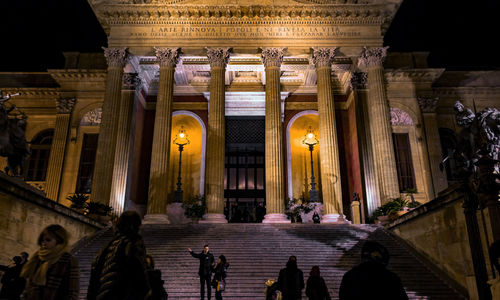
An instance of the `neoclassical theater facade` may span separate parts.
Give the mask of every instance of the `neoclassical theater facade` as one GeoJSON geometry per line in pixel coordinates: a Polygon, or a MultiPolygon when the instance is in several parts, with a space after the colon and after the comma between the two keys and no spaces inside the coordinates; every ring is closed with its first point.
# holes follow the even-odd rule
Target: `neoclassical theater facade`
{"type": "Polygon", "coordinates": [[[259,1],[159,0],[88,0],[109,38],[104,54],[66,53],[66,68],[36,73],[0,73],[0,89],[5,93],[22,93],[8,101],[28,115],[27,140],[31,142],[32,154],[26,165],[25,180],[45,192],[48,198],[68,205],[67,196],[77,193],[91,194],[91,200],[108,204],[117,212],[132,208],[141,210],[149,222],[169,222],[167,210],[176,199],[177,181],[181,181],[184,201],[197,195],[205,195],[208,210],[204,222],[227,222],[236,209],[244,209],[255,219],[256,206],[266,206],[265,222],[289,222],[284,214],[286,198],[310,200],[312,177],[317,191],[314,195],[323,203],[323,222],[340,222],[351,217],[351,202],[355,192],[361,201],[362,215],[367,216],[383,203],[413,190],[416,200],[422,203],[432,200],[453,181],[453,161],[448,161],[442,171],[438,165],[456,143],[453,104],[458,99],[471,108],[474,102],[478,109],[498,105],[500,74],[494,71],[459,72],[427,67],[426,53],[393,53],[383,46],[383,37],[400,4],[401,0],[263,0],[259,1]]]}

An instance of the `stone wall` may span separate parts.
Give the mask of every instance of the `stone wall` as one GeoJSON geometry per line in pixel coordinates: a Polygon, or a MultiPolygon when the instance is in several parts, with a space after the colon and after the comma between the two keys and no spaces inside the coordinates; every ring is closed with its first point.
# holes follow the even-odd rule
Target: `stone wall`
{"type": "Polygon", "coordinates": [[[51,224],[60,224],[71,234],[70,244],[73,244],[85,236],[90,235],[104,226],[60,204],[45,198],[43,193],[18,179],[10,177],[0,172],[0,264],[7,264],[14,255],[19,255],[20,252],[25,251],[31,255],[38,249],[37,240],[39,233],[47,226],[51,224]]]}
{"type": "MultiPolygon", "coordinates": [[[[433,263],[441,273],[448,275],[456,284],[455,288],[463,291],[467,290],[472,300],[477,298],[476,286],[464,211],[463,206],[463,195],[451,187],[441,193],[439,197],[400,217],[390,224],[388,228],[412,246],[415,250],[433,263]]],[[[484,239],[485,233],[481,231],[486,262],[488,260],[484,239]]],[[[481,218],[478,212],[478,221],[482,231],[481,218]]],[[[492,273],[487,262],[488,274],[492,273]]]]}

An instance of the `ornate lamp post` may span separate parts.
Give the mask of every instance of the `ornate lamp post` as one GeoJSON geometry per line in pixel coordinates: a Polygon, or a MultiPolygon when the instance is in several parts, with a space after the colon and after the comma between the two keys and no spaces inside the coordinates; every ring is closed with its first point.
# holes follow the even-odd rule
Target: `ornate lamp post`
{"type": "Polygon", "coordinates": [[[182,153],[184,146],[189,144],[190,143],[189,139],[188,139],[183,126],[182,125],[173,142],[174,144],[178,145],[179,157],[179,165],[177,181],[177,188],[175,192],[175,202],[182,203],[183,199],[183,191],[181,187],[182,185],[181,171],[182,159],[182,153]]]}
{"type": "Polygon", "coordinates": [[[318,202],[319,200],[319,195],[318,191],[315,187],[316,184],[315,181],[313,163],[313,154],[314,146],[318,144],[319,142],[314,133],[311,126],[309,126],[306,134],[302,142],[303,144],[308,146],[309,148],[310,153],[311,169],[311,188],[309,192],[310,200],[310,202],[318,202]]]}

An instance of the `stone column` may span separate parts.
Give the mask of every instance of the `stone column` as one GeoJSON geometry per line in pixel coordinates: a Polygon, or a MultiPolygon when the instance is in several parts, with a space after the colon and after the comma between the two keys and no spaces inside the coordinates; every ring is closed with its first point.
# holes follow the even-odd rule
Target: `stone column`
{"type": "Polygon", "coordinates": [[[179,60],[180,48],[155,48],[157,58],[160,65],[160,73],[158,93],[156,107],[154,130],[152,151],[149,184],[149,191],[147,209],[147,213],[144,219],[146,223],[170,223],[166,213],[167,205],[167,196],[169,192],[167,184],[168,180],[169,161],[170,157],[173,99],[174,79],[175,68],[179,60]]]}
{"type": "Polygon", "coordinates": [[[324,214],[322,218],[322,223],[330,223],[343,221],[341,179],[337,133],[336,125],[335,110],[331,78],[331,66],[333,62],[336,48],[313,48],[313,62],[316,68],[317,80],[317,95],[319,126],[320,158],[320,169],[323,200],[324,214]]]}
{"type": "Polygon", "coordinates": [[[121,96],[121,102],[119,112],[118,129],[117,133],[115,157],[110,202],[110,206],[113,207],[115,213],[120,214],[124,211],[127,178],[129,163],[131,140],[131,129],[136,87],[140,81],[136,73],[125,73],[123,77],[121,96]]]}
{"type": "Polygon", "coordinates": [[[225,76],[226,66],[230,58],[230,48],[207,48],[207,55],[210,65],[210,71],[211,75],[210,84],[210,89],[208,127],[206,159],[206,172],[205,176],[206,186],[206,192],[207,214],[202,222],[211,223],[228,223],[223,213],[224,205],[224,178],[225,156],[225,76]]]}
{"type": "Polygon", "coordinates": [[[440,170],[439,166],[442,160],[442,150],[441,146],[436,113],[437,98],[422,98],[420,97],[417,99],[422,113],[427,147],[427,153],[429,157],[430,170],[432,177],[433,189],[435,193],[434,197],[436,197],[439,192],[447,188],[446,172],[440,170]]]}
{"type": "Polygon", "coordinates": [[[91,197],[92,201],[105,204],[109,204],[113,177],[114,162],[119,114],[118,116],[120,106],[123,69],[129,57],[128,48],[103,48],[108,65],[106,83],[106,87],[102,109],[102,119],[99,132],[98,145],[96,154],[94,171],[92,180],[91,197]]]}
{"type": "Polygon", "coordinates": [[[281,115],[280,71],[281,66],[286,48],[263,48],[261,56],[265,67],[266,83],[265,91],[266,93],[265,116],[265,152],[266,208],[266,216],[262,223],[289,223],[289,221],[284,213],[285,194],[284,183],[284,163],[283,140],[283,133],[281,115]]]}
{"type": "Polygon", "coordinates": [[[58,112],[56,116],[56,121],[54,134],[48,165],[46,180],[46,197],[58,202],[62,172],[63,168],[70,123],[72,112],[76,101],[73,97],[68,99],[56,99],[58,112]]]}
{"type": "Polygon", "coordinates": [[[381,205],[377,176],[372,149],[372,138],[370,132],[368,111],[369,105],[367,95],[367,73],[357,72],[351,76],[351,86],[354,96],[356,115],[356,123],[358,138],[358,143],[360,159],[360,165],[362,172],[362,179],[364,191],[363,196],[367,206],[366,211],[368,215],[371,215],[375,209],[381,205]]]}
{"type": "Polygon", "coordinates": [[[396,166],[392,133],[392,128],[390,122],[390,115],[388,101],[385,87],[384,72],[382,64],[385,58],[388,47],[380,48],[369,48],[364,47],[358,62],[359,67],[367,70],[368,76],[368,111],[370,123],[370,131],[373,143],[373,150],[377,175],[379,181],[380,197],[382,204],[388,201],[392,198],[398,198],[400,194],[396,166]]]}

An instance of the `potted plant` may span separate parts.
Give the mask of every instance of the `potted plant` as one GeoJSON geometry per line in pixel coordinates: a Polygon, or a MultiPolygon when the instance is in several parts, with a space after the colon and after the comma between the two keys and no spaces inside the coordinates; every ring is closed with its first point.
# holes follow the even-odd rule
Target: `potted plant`
{"type": "Polygon", "coordinates": [[[286,204],[285,213],[292,223],[296,222],[298,223],[302,223],[302,216],[309,213],[315,209],[315,204],[309,202],[302,196],[299,198],[293,198],[291,199],[287,198],[286,204]]]}
{"type": "Polygon", "coordinates": [[[194,222],[196,222],[202,218],[206,211],[206,205],[205,196],[203,195],[196,195],[185,200],[182,205],[183,206],[185,215],[189,218],[194,222]]]}
{"type": "Polygon", "coordinates": [[[381,223],[384,224],[406,213],[405,209],[409,203],[403,198],[395,198],[384,204],[376,209],[372,215],[372,219],[381,223]]]}
{"type": "Polygon", "coordinates": [[[88,212],[88,216],[97,220],[101,222],[107,222],[111,220],[111,217],[112,207],[102,203],[90,201],[91,202],[86,203],[86,208],[88,212]]]}
{"type": "Polygon", "coordinates": [[[70,195],[65,198],[71,202],[70,208],[71,208],[82,214],[86,213],[85,212],[85,205],[86,203],[89,198],[89,196],[85,194],[75,193],[77,194],[70,195]]]}

